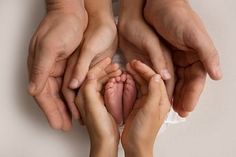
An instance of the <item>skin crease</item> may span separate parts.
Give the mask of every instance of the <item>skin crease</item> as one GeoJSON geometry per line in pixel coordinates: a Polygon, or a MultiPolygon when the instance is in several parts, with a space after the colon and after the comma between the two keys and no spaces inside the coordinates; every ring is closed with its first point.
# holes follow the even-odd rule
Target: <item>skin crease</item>
{"type": "Polygon", "coordinates": [[[110,157],[117,156],[118,143],[120,138],[121,138],[126,157],[131,157],[135,156],[140,157],[144,156],[147,157],[152,156],[152,149],[155,138],[170,108],[170,105],[166,90],[164,83],[161,79],[160,75],[157,75],[151,68],[139,61],[134,61],[127,66],[127,69],[133,77],[142,90],[135,104],[135,108],[129,116],[122,135],[120,137],[115,120],[113,118],[107,110],[105,106],[102,93],[102,89],[107,81],[111,78],[121,75],[121,71],[118,67],[111,63],[111,59],[107,58],[96,64],[88,73],[87,78],[80,88],[80,93],[76,98],[76,103],[81,112],[82,118],[88,130],[90,138],[91,144],[90,156],[103,157],[108,156],[110,157]],[[143,129],[136,129],[141,127],[143,129]]]}
{"type": "MultiPolygon", "coordinates": [[[[67,109],[66,104],[61,96],[62,95],[61,91],[62,79],[68,59],[70,56],[79,45],[82,39],[83,33],[87,25],[87,14],[84,7],[83,1],[77,0],[72,0],[68,3],[58,0],[51,1],[47,1],[47,13],[38,27],[36,31],[31,40],[29,49],[28,64],[29,77],[30,81],[29,86],[29,92],[35,99],[38,104],[45,114],[51,126],[56,129],[60,129],[66,131],[71,128],[71,118],[70,114],[67,109]]],[[[73,110],[73,106],[69,106],[70,109],[73,110]]],[[[75,116],[79,116],[76,113],[75,116]]]]}
{"type": "MultiPolygon", "coordinates": [[[[64,96],[67,101],[75,106],[74,101],[76,94],[76,90],[81,84],[84,80],[89,69],[94,65],[103,59],[107,57],[112,57],[116,51],[118,42],[117,36],[117,32],[111,9],[111,2],[108,4],[106,0],[102,1],[99,1],[100,5],[95,8],[93,7],[89,7],[91,2],[88,0],[85,4],[88,14],[89,19],[87,28],[84,34],[83,41],[80,46],[69,59],[65,73],[62,91],[64,96]],[[99,7],[105,7],[102,13],[99,7]]],[[[78,112],[77,108],[75,112],[78,112]]]]}

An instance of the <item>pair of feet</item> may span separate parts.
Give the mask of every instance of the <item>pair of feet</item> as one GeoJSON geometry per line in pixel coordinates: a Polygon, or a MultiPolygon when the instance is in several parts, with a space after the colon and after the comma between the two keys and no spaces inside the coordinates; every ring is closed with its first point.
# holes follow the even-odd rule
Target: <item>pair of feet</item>
{"type": "Polygon", "coordinates": [[[104,95],[105,104],[107,108],[107,109],[114,118],[118,125],[122,125],[124,123],[132,109],[136,99],[137,93],[135,82],[131,75],[127,73],[123,73],[123,74],[114,78],[111,78],[106,84],[104,90],[105,88],[104,95]]]}

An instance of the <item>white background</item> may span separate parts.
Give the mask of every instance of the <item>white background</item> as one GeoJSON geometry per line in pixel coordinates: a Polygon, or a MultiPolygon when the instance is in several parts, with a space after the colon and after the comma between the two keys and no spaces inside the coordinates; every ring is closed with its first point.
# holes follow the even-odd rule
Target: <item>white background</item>
{"type": "MultiPolygon", "coordinates": [[[[88,156],[89,148],[89,140],[85,128],[81,127],[75,121],[73,130],[67,133],[52,130],[48,125],[46,119],[31,97],[28,96],[26,91],[27,83],[27,78],[26,63],[28,44],[31,36],[44,14],[45,9],[43,0],[0,0],[0,99],[1,103],[0,114],[0,157],[84,157],[88,156]]],[[[202,18],[220,53],[222,61],[223,69],[225,75],[223,81],[215,82],[208,79],[204,93],[194,113],[192,113],[187,122],[169,127],[165,132],[158,137],[157,143],[155,149],[155,156],[162,157],[236,157],[236,116],[235,112],[236,108],[236,54],[235,50],[236,42],[236,0],[191,0],[192,5],[202,18]]]]}

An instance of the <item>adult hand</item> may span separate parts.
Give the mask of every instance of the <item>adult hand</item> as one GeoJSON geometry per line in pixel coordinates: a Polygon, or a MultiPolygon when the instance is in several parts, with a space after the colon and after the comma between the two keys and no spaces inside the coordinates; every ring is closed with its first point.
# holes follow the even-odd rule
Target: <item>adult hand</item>
{"type": "Polygon", "coordinates": [[[167,115],[171,107],[166,90],[165,85],[161,78],[161,76],[157,74],[149,67],[140,61],[135,60],[126,66],[129,73],[133,76],[139,86],[139,90],[140,92],[133,109],[125,123],[125,126],[122,135],[121,139],[125,152],[126,156],[138,156],[142,157],[152,156],[154,142],[157,134],[167,115]]]}
{"type": "Polygon", "coordinates": [[[174,94],[174,109],[183,117],[187,116],[189,112],[193,111],[203,89],[206,77],[206,71],[212,79],[217,80],[222,77],[222,73],[220,69],[220,65],[219,58],[217,51],[212,41],[208,35],[206,30],[202,22],[195,12],[191,8],[186,0],[147,0],[146,5],[144,9],[144,16],[146,20],[151,26],[155,28],[155,31],[163,37],[169,44],[172,48],[173,61],[175,65],[176,72],[178,80],[177,81],[174,94]]]}
{"type": "Polygon", "coordinates": [[[160,74],[165,81],[167,88],[167,92],[170,99],[172,99],[172,94],[174,90],[175,82],[175,77],[173,65],[170,52],[168,48],[164,45],[152,28],[146,23],[143,17],[142,13],[145,0],[139,0],[135,1],[129,0],[121,0],[120,13],[118,26],[119,36],[119,46],[123,52],[125,57],[128,62],[132,61],[133,59],[137,59],[152,67],[156,72],[160,74]]]}
{"type": "MultiPolygon", "coordinates": [[[[88,26],[84,34],[83,41],[78,49],[74,53],[70,58],[67,64],[66,72],[64,78],[62,91],[67,103],[73,107],[73,113],[74,117],[78,118],[78,114],[79,112],[76,108],[74,101],[76,94],[76,89],[80,87],[86,76],[89,69],[95,64],[107,57],[112,57],[116,51],[118,43],[117,35],[117,31],[116,27],[111,10],[108,8],[109,4],[104,4],[104,10],[97,10],[96,12],[92,9],[90,9],[91,5],[89,0],[85,2],[86,8],[88,12],[89,22],[88,26]]],[[[97,3],[105,3],[102,1],[97,1],[97,3]]],[[[94,8],[99,9],[98,5],[97,7],[91,7],[94,8]]]]}
{"type": "Polygon", "coordinates": [[[82,116],[83,121],[87,128],[89,133],[91,144],[91,152],[90,156],[103,157],[108,157],[117,156],[117,149],[119,141],[119,133],[116,122],[112,116],[107,110],[104,103],[102,91],[104,85],[110,78],[118,76],[122,73],[117,64],[111,64],[111,58],[107,58],[96,64],[93,68],[90,69],[87,75],[87,78],[82,85],[79,93],[76,99],[76,103],[81,113],[81,118],[82,116]]]}
{"type": "Polygon", "coordinates": [[[74,51],[79,45],[82,39],[83,33],[87,25],[87,14],[85,10],[84,5],[82,0],[71,0],[70,2],[59,0],[47,0],[47,13],[38,28],[31,40],[29,51],[28,64],[29,76],[30,74],[29,92],[35,99],[38,103],[47,117],[50,124],[53,128],[58,129],[67,130],[71,128],[71,119],[60,93],[62,77],[64,73],[65,67],[67,60],[74,51]]]}

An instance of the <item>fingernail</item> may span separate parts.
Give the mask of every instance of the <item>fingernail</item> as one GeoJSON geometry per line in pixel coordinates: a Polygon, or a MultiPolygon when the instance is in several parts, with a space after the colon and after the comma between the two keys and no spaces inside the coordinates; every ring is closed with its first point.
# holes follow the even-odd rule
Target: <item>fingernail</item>
{"type": "Polygon", "coordinates": [[[35,90],[36,90],[36,86],[35,83],[31,82],[30,82],[28,86],[28,90],[30,94],[34,94],[35,90]]]}
{"type": "Polygon", "coordinates": [[[157,74],[155,74],[154,77],[153,77],[156,82],[159,82],[161,78],[161,76],[157,74]]]}
{"type": "Polygon", "coordinates": [[[171,76],[167,69],[163,70],[161,70],[161,75],[165,81],[166,80],[167,80],[171,78],[171,76]]]}
{"type": "Polygon", "coordinates": [[[70,88],[74,89],[78,88],[79,84],[79,81],[76,79],[72,79],[72,80],[69,86],[70,86],[70,88]]]}

